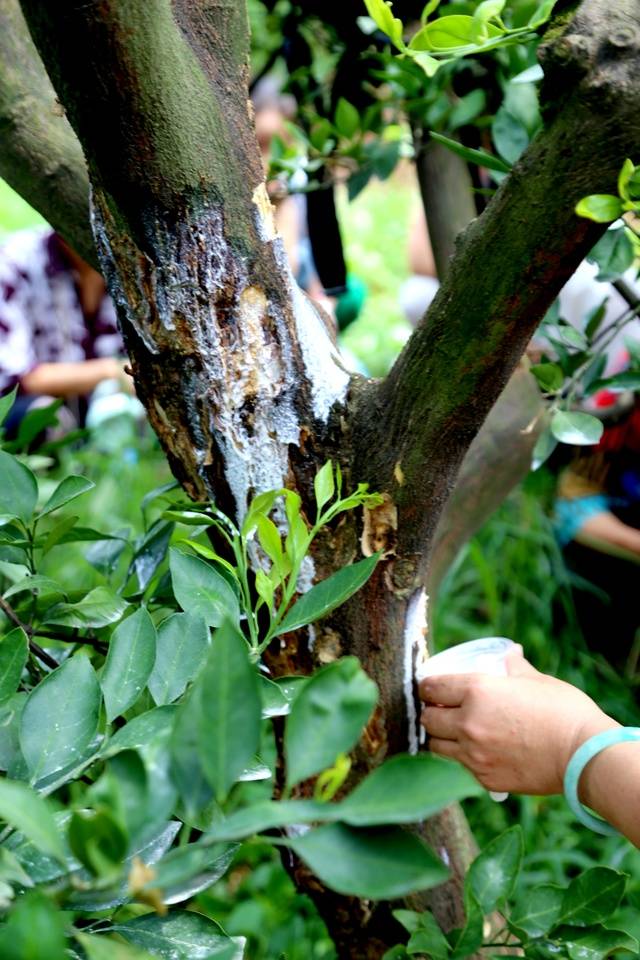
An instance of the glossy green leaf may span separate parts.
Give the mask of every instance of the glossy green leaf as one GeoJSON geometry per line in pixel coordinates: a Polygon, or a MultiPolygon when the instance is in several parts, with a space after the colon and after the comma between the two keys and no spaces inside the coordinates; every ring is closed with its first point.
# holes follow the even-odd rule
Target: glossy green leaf
{"type": "Polygon", "coordinates": [[[245,538],[249,536],[256,526],[258,516],[267,516],[272,510],[276,500],[279,496],[284,494],[284,490],[272,490],[257,495],[251,503],[242,526],[242,534],[245,538]]]}
{"type": "Polygon", "coordinates": [[[0,398],[0,425],[3,424],[14,404],[18,389],[16,385],[11,391],[0,398]]]}
{"type": "Polygon", "coordinates": [[[100,679],[108,722],[121,715],[135,703],[142,693],[153,668],[156,657],[156,628],[146,608],[142,606],[118,625],[111,636],[107,657],[100,679]]]}
{"type": "Polygon", "coordinates": [[[238,844],[222,844],[210,845],[201,840],[169,851],[158,863],[155,870],[155,875],[148,885],[151,889],[161,889],[164,903],[171,905],[185,901],[215,883],[226,873],[238,848],[238,844]]]}
{"type": "Polygon", "coordinates": [[[529,21],[528,26],[534,29],[536,29],[548,20],[556,4],[557,0],[542,0],[542,3],[536,8],[529,21]]]}
{"type": "Polygon", "coordinates": [[[40,512],[40,516],[45,516],[51,513],[85,493],[94,488],[95,484],[86,478],[81,476],[69,475],[60,482],[40,512]]]}
{"type": "MultiPolygon", "coordinates": [[[[478,42],[476,38],[476,24],[471,16],[457,14],[438,18],[422,27],[419,33],[421,48],[441,52],[449,51],[454,52],[469,46],[475,46],[478,42]]],[[[485,22],[483,26],[486,33],[484,39],[496,38],[503,34],[504,30],[491,23],[485,22]]]]}
{"type": "Polygon", "coordinates": [[[550,425],[551,433],[561,442],[574,445],[589,445],[598,443],[602,435],[604,428],[602,422],[592,415],[573,411],[558,411],[553,415],[550,425]]]}
{"type": "Polygon", "coordinates": [[[340,569],[326,579],[317,584],[301,597],[287,613],[273,634],[275,637],[311,623],[327,615],[342,604],[366,584],[373,572],[380,557],[377,553],[358,562],[340,569]]]}
{"type": "Polygon", "coordinates": [[[430,754],[422,754],[413,756],[405,755],[396,756],[386,761],[366,777],[340,804],[340,819],[354,826],[376,825],[419,822],[444,809],[452,803],[473,796],[485,795],[485,791],[471,775],[461,765],[430,754]]]}
{"type": "Polygon", "coordinates": [[[451,960],[461,960],[477,954],[484,940],[484,918],[482,910],[472,898],[468,898],[465,908],[466,917],[464,927],[455,935],[448,934],[452,947],[451,960]]]}
{"type": "Polygon", "coordinates": [[[76,628],[101,627],[114,623],[121,619],[128,605],[124,600],[107,587],[99,586],[90,591],[82,600],[76,603],[60,603],[51,608],[44,617],[44,623],[76,628]]]}
{"type": "Polygon", "coordinates": [[[244,941],[226,936],[215,922],[201,914],[192,911],[174,910],[163,916],[151,913],[114,925],[111,929],[131,943],[148,950],[164,960],[220,960],[242,960],[244,941]]]}
{"type": "Polygon", "coordinates": [[[196,557],[185,554],[175,549],[170,549],[170,568],[174,593],[178,602],[184,611],[192,616],[202,618],[210,626],[220,626],[225,618],[229,618],[235,625],[239,619],[239,608],[237,596],[225,578],[213,566],[196,557]]]}
{"type": "Polygon", "coordinates": [[[630,952],[638,957],[639,945],[637,939],[622,931],[600,927],[594,927],[581,932],[571,929],[562,929],[554,933],[554,939],[561,937],[565,944],[570,960],[604,960],[615,952],[620,951],[630,952]]]}
{"type": "Polygon", "coordinates": [[[607,230],[590,252],[587,259],[599,267],[597,279],[601,281],[608,281],[617,279],[631,267],[634,261],[634,247],[624,227],[607,230]]]}
{"type": "Polygon", "coordinates": [[[128,837],[123,824],[114,811],[103,805],[100,809],[85,809],[73,811],[68,830],[68,842],[73,855],[94,875],[103,879],[119,875],[128,847],[128,837]]]}
{"type": "Polygon", "coordinates": [[[260,546],[279,572],[281,579],[288,573],[288,569],[290,565],[285,563],[281,538],[276,526],[270,518],[262,515],[257,517],[257,529],[260,546]]]}
{"type": "Polygon", "coordinates": [[[159,520],[150,528],[141,540],[137,542],[136,549],[131,564],[131,571],[135,574],[139,591],[144,592],[161,564],[164,561],[175,526],[172,522],[167,522],[163,520],[159,520]]]}
{"type": "Polygon", "coordinates": [[[62,839],[46,800],[41,797],[27,784],[6,779],[0,779],[0,818],[18,831],[41,851],[49,854],[61,862],[65,863],[65,853],[62,839]]]}
{"type": "Polygon", "coordinates": [[[311,830],[302,836],[286,841],[323,883],[342,894],[371,899],[391,899],[438,885],[447,879],[448,871],[441,861],[413,835],[394,827],[368,830],[356,829],[338,823],[327,825],[311,830]]]}
{"type": "Polygon", "coordinates": [[[210,644],[209,630],[204,620],[185,613],[179,613],[169,617],[160,624],[157,634],[156,657],[152,672],[148,680],[148,687],[156,704],[159,705],[171,703],[179,698],[205,661],[210,644]]]}
{"type": "Polygon", "coordinates": [[[66,516],[58,521],[51,529],[42,541],[42,556],[46,556],[61,540],[67,534],[72,530],[78,521],[79,516],[66,516]]]}
{"type": "Polygon", "coordinates": [[[493,911],[496,906],[511,895],[520,871],[523,852],[522,830],[518,825],[506,831],[489,843],[474,861],[469,869],[465,883],[476,901],[485,913],[493,911]]]}
{"type": "Polygon", "coordinates": [[[16,628],[0,639],[0,704],[4,703],[12,697],[18,688],[28,656],[28,643],[27,636],[21,628],[16,628]]]}
{"type": "Polygon", "coordinates": [[[541,937],[548,933],[556,923],[560,914],[565,891],[561,887],[550,884],[543,884],[530,890],[517,902],[510,915],[510,920],[513,925],[527,934],[531,938],[541,937]]]}
{"type": "Polygon", "coordinates": [[[76,932],[75,936],[82,947],[88,960],[153,960],[153,955],[132,945],[105,935],[99,935],[76,932]]]}
{"type": "Polygon", "coordinates": [[[259,684],[262,707],[262,718],[268,718],[278,716],[284,716],[289,714],[291,705],[290,700],[280,685],[261,675],[259,677],[259,684]]]}
{"type": "Polygon", "coordinates": [[[184,767],[190,754],[195,753],[196,769],[200,769],[213,790],[218,801],[222,802],[256,752],[260,738],[261,708],[256,669],[249,661],[248,650],[244,639],[227,620],[214,634],[209,655],[187,698],[181,706],[172,741],[172,754],[178,765],[184,767]]]}
{"type": "Polygon", "coordinates": [[[378,692],[375,684],[362,669],[357,659],[350,657],[332,663],[317,672],[302,689],[292,704],[285,731],[286,779],[290,786],[333,765],[339,753],[346,753],[355,745],[377,702],[378,692]]]}
{"type": "Polygon", "coordinates": [[[30,692],[22,712],[20,728],[20,746],[33,781],[44,778],[81,758],[96,734],[98,726],[101,696],[99,683],[89,660],[80,654],[72,657],[56,669],[30,692]]]}
{"type": "Polygon", "coordinates": [[[0,450],[0,513],[17,517],[25,523],[30,523],[35,507],[38,494],[38,487],[36,479],[32,471],[14,457],[4,451],[0,450]]]}
{"type": "Polygon", "coordinates": [[[529,369],[544,392],[553,392],[557,391],[561,388],[564,381],[564,375],[560,366],[555,363],[546,362],[532,365],[529,369]]]}
{"type": "Polygon", "coordinates": [[[595,194],[582,198],[576,205],[575,211],[578,215],[592,220],[599,223],[608,223],[617,219],[623,212],[622,202],[618,197],[608,194],[595,194]]]}
{"type": "Polygon", "coordinates": [[[626,876],[617,871],[606,867],[596,867],[584,872],[572,881],[565,893],[558,922],[580,927],[600,923],[608,919],[618,907],[626,886],[626,876]]]}
{"type": "Polygon", "coordinates": [[[618,194],[625,200],[630,200],[631,198],[628,192],[628,185],[635,172],[636,168],[633,162],[628,158],[625,160],[618,177],[618,194]]]}
{"type": "Polygon", "coordinates": [[[510,166],[498,157],[485,151],[465,147],[457,141],[437,133],[430,131],[430,137],[434,140],[465,160],[476,165],[507,174],[510,170],[510,166]]]}

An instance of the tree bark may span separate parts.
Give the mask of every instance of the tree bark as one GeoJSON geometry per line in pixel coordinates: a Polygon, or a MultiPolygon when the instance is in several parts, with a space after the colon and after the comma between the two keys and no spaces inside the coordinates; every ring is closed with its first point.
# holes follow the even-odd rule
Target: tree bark
{"type": "MultiPolygon", "coordinates": [[[[91,4],[68,1],[56,9],[42,0],[23,0],[22,6],[37,46],[86,153],[94,196],[94,229],[102,266],[115,299],[140,394],[176,474],[193,497],[215,496],[218,503],[241,516],[253,492],[285,484],[297,487],[308,502],[314,469],[329,456],[340,456],[351,480],[367,480],[388,497],[364,528],[361,549],[352,520],[327,533],[315,557],[316,571],[324,574],[364,551],[382,548],[386,556],[365,591],[319,630],[311,653],[317,661],[355,652],[381,688],[381,704],[359,748],[355,774],[361,775],[392,753],[419,747],[414,667],[425,653],[426,579],[438,523],[466,450],[510,376],[540,316],[601,231],[573,214],[574,203],[585,193],[612,191],[623,157],[638,150],[637,41],[619,31],[640,28],[640,14],[632,0],[624,0],[603,19],[599,0],[586,0],[573,25],[550,44],[546,62],[550,77],[566,91],[561,105],[483,214],[465,232],[435,303],[384,383],[351,379],[338,362],[321,316],[293,285],[280,242],[274,235],[247,98],[247,29],[245,5],[223,0],[104,0],[91,4]]],[[[387,907],[336,896],[301,874],[335,937],[341,957],[378,958],[397,937],[387,907]]],[[[437,846],[460,884],[459,843],[445,815],[437,826],[437,846]]],[[[309,656],[302,638],[292,638],[273,661],[286,666],[309,656]]],[[[460,919],[460,898],[448,892],[437,910],[448,925],[460,919]]]]}
{"type": "Polygon", "coordinates": [[[97,261],[89,219],[89,182],[81,146],[66,117],[27,30],[18,0],[0,0],[0,126],[2,145],[0,152],[0,175],[58,231],[88,261],[95,265],[97,261]]]}

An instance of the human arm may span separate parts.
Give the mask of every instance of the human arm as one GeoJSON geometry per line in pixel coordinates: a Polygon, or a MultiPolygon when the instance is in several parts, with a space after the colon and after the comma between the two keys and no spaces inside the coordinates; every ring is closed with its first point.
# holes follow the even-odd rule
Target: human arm
{"type": "Polygon", "coordinates": [[[584,521],[574,537],[576,541],[596,549],[602,549],[604,553],[610,548],[616,553],[623,551],[631,553],[640,558],[640,531],[626,524],[609,511],[603,511],[589,517],[584,521]]]}
{"type": "MultiPolygon", "coordinates": [[[[419,686],[424,705],[422,722],[430,736],[430,749],[435,753],[460,761],[491,791],[538,794],[562,794],[564,774],[568,761],[579,746],[597,733],[620,726],[581,691],[567,683],[539,673],[519,655],[508,660],[509,677],[499,677],[477,674],[427,677],[419,686]]],[[[580,779],[579,798],[624,833],[638,847],[640,842],[640,742],[609,747],[589,762],[580,779]]]]}
{"type": "Polygon", "coordinates": [[[109,357],[75,362],[49,363],[40,363],[20,378],[20,384],[24,392],[31,395],[45,395],[59,397],[75,396],[88,394],[101,382],[108,379],[116,379],[127,392],[132,392],[132,381],[125,372],[125,361],[109,357]]]}

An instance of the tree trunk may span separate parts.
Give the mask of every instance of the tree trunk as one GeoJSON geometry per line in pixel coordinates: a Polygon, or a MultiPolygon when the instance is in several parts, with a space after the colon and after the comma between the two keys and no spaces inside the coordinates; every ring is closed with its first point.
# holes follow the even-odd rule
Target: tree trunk
{"type": "MultiPolygon", "coordinates": [[[[484,213],[466,231],[427,320],[419,326],[388,378],[381,384],[350,377],[339,362],[322,316],[293,284],[280,240],[275,236],[247,99],[247,28],[245,4],[221,0],[116,0],[51,6],[43,0],[22,0],[22,7],[39,50],[86,154],[93,191],[94,230],[102,267],[117,305],[139,392],[176,475],[194,498],[211,496],[241,517],[253,492],[283,485],[296,487],[308,503],[314,471],[329,455],[342,459],[349,482],[367,480],[387,498],[361,533],[353,520],[339,525],[322,539],[309,574],[325,574],[365,551],[382,548],[386,555],[366,589],[318,630],[310,655],[319,663],[343,653],[356,653],[381,689],[380,705],[360,745],[354,772],[358,777],[396,751],[419,748],[414,665],[425,653],[426,583],[441,515],[466,451],[511,374],[542,313],[603,229],[574,217],[574,204],[584,193],[613,191],[621,162],[639,143],[635,41],[621,44],[615,21],[640,27],[640,14],[631,0],[602,16],[600,0],[586,0],[574,22],[549,48],[546,67],[553,82],[565,85],[563,103],[484,213]]],[[[378,958],[398,937],[388,906],[336,896],[300,870],[299,883],[313,895],[344,958],[378,958]]],[[[447,814],[425,830],[460,882],[458,827],[447,814]]],[[[310,657],[305,638],[294,638],[271,658],[285,669],[310,657]]],[[[461,902],[449,889],[437,909],[444,924],[459,923],[461,902]]]]}

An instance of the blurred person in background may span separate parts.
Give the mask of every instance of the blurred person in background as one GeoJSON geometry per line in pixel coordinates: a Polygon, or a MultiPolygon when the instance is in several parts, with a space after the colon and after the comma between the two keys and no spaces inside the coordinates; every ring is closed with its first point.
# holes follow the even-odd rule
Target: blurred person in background
{"type": "Polygon", "coordinates": [[[48,404],[52,398],[64,398],[68,425],[85,423],[89,397],[98,386],[108,381],[117,389],[132,393],[132,381],[125,371],[126,362],[113,304],[107,294],[103,277],[88,264],[51,228],[40,227],[20,232],[9,238],[0,249],[0,395],[18,387],[17,399],[6,425],[9,432],[15,429],[26,412],[35,405],[48,404]]]}

